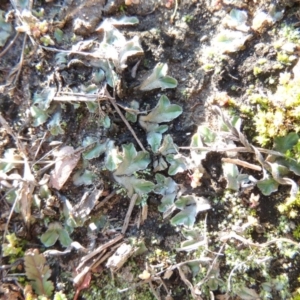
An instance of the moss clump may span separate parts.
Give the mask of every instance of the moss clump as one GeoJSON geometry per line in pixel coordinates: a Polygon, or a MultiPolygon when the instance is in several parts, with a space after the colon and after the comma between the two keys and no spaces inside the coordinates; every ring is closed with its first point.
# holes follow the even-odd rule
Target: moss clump
{"type": "Polygon", "coordinates": [[[282,73],[280,76],[280,82],[275,93],[267,97],[257,94],[251,95],[251,102],[257,104],[258,110],[254,118],[255,127],[257,133],[256,140],[263,146],[272,141],[276,137],[284,137],[289,131],[300,132],[300,78],[290,79],[291,75],[288,73],[282,73]]]}
{"type": "MultiPolygon", "coordinates": [[[[279,205],[278,208],[279,212],[288,216],[288,217],[293,219],[299,216],[300,202],[300,193],[298,193],[296,197],[288,197],[285,202],[279,205]]],[[[299,231],[299,238],[300,236],[300,229],[299,231]]]]}
{"type": "Polygon", "coordinates": [[[293,236],[296,240],[300,240],[300,225],[299,224],[296,228],[296,230],[295,228],[293,232],[293,236]]]}
{"type": "Polygon", "coordinates": [[[14,263],[16,259],[24,256],[23,245],[24,247],[25,243],[16,237],[15,233],[13,233],[5,236],[7,243],[6,242],[2,243],[2,256],[5,257],[9,257],[9,261],[10,263],[14,263]]]}
{"type": "Polygon", "coordinates": [[[135,260],[131,259],[127,262],[128,268],[122,272],[122,269],[115,274],[113,279],[111,275],[107,269],[96,278],[92,280],[90,286],[85,290],[81,292],[81,298],[85,300],[92,300],[97,299],[102,300],[106,299],[121,300],[125,299],[140,300],[155,300],[155,296],[154,296],[149,288],[149,284],[136,284],[141,281],[138,276],[141,272],[140,268],[136,264],[135,260]],[[124,289],[128,289],[126,291],[120,292],[124,289]],[[129,277],[133,277],[130,280],[129,277]]]}

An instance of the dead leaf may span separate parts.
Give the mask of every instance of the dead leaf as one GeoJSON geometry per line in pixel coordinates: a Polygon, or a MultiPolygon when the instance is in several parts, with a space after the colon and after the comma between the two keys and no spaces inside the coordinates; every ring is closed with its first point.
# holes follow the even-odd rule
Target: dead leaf
{"type": "Polygon", "coordinates": [[[24,221],[27,227],[30,223],[31,211],[32,195],[34,187],[26,182],[22,182],[20,186],[19,197],[18,202],[19,200],[21,211],[21,213],[24,221]]]}
{"type": "Polygon", "coordinates": [[[237,290],[237,295],[243,300],[259,300],[260,298],[256,291],[253,289],[248,288],[244,286],[243,287],[242,286],[238,292],[237,290]]]}
{"type": "Polygon", "coordinates": [[[142,274],[139,275],[139,278],[143,280],[148,280],[151,276],[151,274],[146,270],[144,270],[142,274]]]}
{"type": "Polygon", "coordinates": [[[260,195],[259,194],[255,195],[252,193],[251,193],[249,201],[251,205],[249,206],[252,208],[254,208],[258,206],[259,204],[260,195]]]}
{"type": "Polygon", "coordinates": [[[84,195],[79,203],[75,206],[74,207],[72,211],[74,215],[76,218],[80,218],[83,220],[88,216],[93,209],[98,200],[102,195],[103,191],[103,189],[96,189],[89,194],[84,194],[84,195]]]}
{"type": "Polygon", "coordinates": [[[54,154],[56,157],[55,167],[53,171],[51,172],[50,183],[50,187],[52,187],[58,190],[60,190],[68,179],[73,170],[76,166],[80,158],[80,153],[75,153],[75,151],[73,147],[69,146],[65,146],[58,151],[54,154]]]}
{"type": "Polygon", "coordinates": [[[30,169],[30,167],[28,163],[27,158],[24,158],[24,165],[23,182],[21,182],[20,187],[19,199],[21,211],[22,216],[27,227],[29,227],[30,223],[31,213],[32,195],[36,184],[34,177],[30,169]]]}
{"type": "Polygon", "coordinates": [[[22,295],[20,291],[20,288],[16,285],[9,283],[4,283],[0,286],[0,290],[1,298],[3,300],[10,300],[23,299],[22,295]]]}
{"type": "Polygon", "coordinates": [[[28,249],[25,253],[24,259],[24,263],[26,276],[31,282],[31,284],[35,291],[39,295],[48,296],[52,295],[54,287],[53,282],[49,279],[51,276],[51,270],[47,264],[44,255],[39,253],[38,249],[28,249]]]}

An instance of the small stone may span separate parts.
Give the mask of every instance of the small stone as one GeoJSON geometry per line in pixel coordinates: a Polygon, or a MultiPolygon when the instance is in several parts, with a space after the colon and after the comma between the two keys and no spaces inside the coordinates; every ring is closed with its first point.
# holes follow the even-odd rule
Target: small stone
{"type": "Polygon", "coordinates": [[[200,38],[200,42],[203,42],[208,40],[208,36],[206,35],[205,35],[200,38]]]}

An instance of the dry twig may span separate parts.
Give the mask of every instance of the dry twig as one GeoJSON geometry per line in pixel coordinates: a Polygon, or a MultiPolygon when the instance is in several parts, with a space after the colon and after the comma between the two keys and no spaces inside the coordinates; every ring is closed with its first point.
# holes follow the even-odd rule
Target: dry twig
{"type": "Polygon", "coordinates": [[[104,250],[110,247],[121,240],[122,238],[123,240],[123,236],[124,235],[120,234],[115,237],[115,238],[108,242],[103,245],[100,246],[96,249],[87,255],[81,258],[79,266],[75,269],[78,270],[82,268],[82,267],[85,263],[96,255],[100,253],[104,250]]]}
{"type": "Polygon", "coordinates": [[[18,32],[13,39],[7,46],[0,54],[0,58],[6,54],[9,49],[10,49],[17,39],[19,37],[20,33],[18,32]]]}
{"type": "MultiPolygon", "coordinates": [[[[4,119],[0,113],[0,123],[5,129],[14,139],[21,156],[23,157],[24,162],[23,181],[20,182],[19,187],[19,194],[16,201],[20,201],[21,213],[27,229],[29,229],[30,223],[31,210],[32,194],[36,185],[35,179],[31,171],[31,168],[29,164],[28,159],[26,155],[26,150],[24,146],[13,131],[5,119],[4,119]]],[[[7,221],[7,229],[9,222],[9,218],[7,221]]]]}
{"type": "Polygon", "coordinates": [[[290,244],[296,246],[300,249],[300,243],[298,243],[292,240],[285,238],[277,238],[267,242],[261,244],[252,242],[252,241],[245,238],[239,235],[234,232],[230,232],[220,238],[220,239],[222,242],[226,242],[228,240],[233,238],[234,239],[238,240],[248,246],[250,246],[258,248],[264,248],[269,246],[272,244],[278,243],[278,242],[282,243],[282,242],[290,244]]]}
{"type": "MultiPolygon", "coordinates": [[[[241,152],[254,153],[254,151],[245,147],[234,147],[222,148],[211,146],[213,147],[206,147],[202,146],[204,147],[178,147],[179,149],[190,150],[199,150],[217,152],[241,152]]],[[[285,157],[285,155],[277,151],[267,149],[256,147],[256,148],[259,152],[267,154],[281,157],[285,157]]]]}
{"type": "Polygon", "coordinates": [[[95,206],[95,210],[97,210],[106,204],[112,197],[116,195],[116,191],[111,192],[109,195],[108,195],[100,202],[95,206]]]}
{"type": "Polygon", "coordinates": [[[146,151],[143,145],[139,139],[138,138],[131,126],[122,113],[119,108],[114,98],[109,98],[110,101],[113,106],[125,124],[132,134],[135,139],[142,150],[142,151],[146,151]]]}
{"type": "Polygon", "coordinates": [[[131,199],[129,207],[125,218],[121,232],[122,234],[126,234],[125,233],[128,227],[131,214],[135,204],[138,197],[138,195],[136,194],[134,194],[131,199]]]}
{"type": "Polygon", "coordinates": [[[181,267],[176,268],[178,269],[180,277],[185,284],[187,285],[190,290],[192,295],[195,300],[203,300],[203,298],[199,295],[197,293],[198,288],[196,286],[196,289],[186,277],[184,273],[181,268],[181,267]]]}
{"type": "Polygon", "coordinates": [[[291,187],[290,193],[291,197],[291,198],[295,198],[298,192],[298,186],[296,182],[289,178],[285,177],[281,177],[281,176],[277,170],[273,169],[270,163],[264,159],[264,158],[258,148],[255,147],[251,144],[248,141],[244,134],[231,124],[231,123],[224,115],[222,111],[219,107],[215,106],[214,105],[213,109],[222,119],[224,123],[229,129],[230,130],[232,135],[241,142],[248,151],[249,152],[253,152],[255,155],[257,160],[261,165],[263,170],[267,170],[278,183],[284,185],[290,185],[291,187]]]}
{"type": "Polygon", "coordinates": [[[174,11],[171,17],[170,18],[170,22],[173,23],[174,21],[174,19],[176,15],[178,7],[178,0],[175,0],[175,6],[174,11]]]}
{"type": "Polygon", "coordinates": [[[254,170],[257,171],[262,171],[262,168],[259,166],[252,164],[249,163],[241,160],[239,159],[226,158],[222,158],[222,162],[224,162],[229,163],[241,166],[245,168],[249,168],[254,170]]]}

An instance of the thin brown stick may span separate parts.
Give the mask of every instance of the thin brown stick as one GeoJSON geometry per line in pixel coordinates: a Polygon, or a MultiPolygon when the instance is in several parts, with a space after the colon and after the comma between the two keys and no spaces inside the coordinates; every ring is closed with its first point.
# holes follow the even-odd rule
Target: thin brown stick
{"type": "Polygon", "coordinates": [[[97,95],[83,95],[85,94],[79,95],[75,95],[74,93],[74,95],[56,96],[52,99],[53,101],[68,102],[78,101],[79,102],[92,102],[104,100],[108,100],[110,98],[106,96],[100,97],[97,95]]]}
{"type": "Polygon", "coordinates": [[[173,23],[175,17],[177,12],[178,6],[178,0],[175,0],[175,6],[174,11],[171,17],[170,18],[170,22],[173,23]]]}
{"type": "Polygon", "coordinates": [[[170,295],[170,291],[168,290],[167,286],[161,277],[158,277],[159,282],[160,281],[164,288],[167,294],[170,295]]]}
{"type": "Polygon", "coordinates": [[[95,210],[97,210],[106,204],[112,197],[116,195],[116,191],[111,192],[109,195],[108,195],[100,202],[95,206],[95,210]]]}
{"type": "Polygon", "coordinates": [[[90,56],[90,57],[106,59],[105,55],[104,54],[89,52],[75,51],[69,50],[57,49],[52,47],[48,47],[40,45],[38,45],[42,48],[49,51],[55,52],[59,52],[71,54],[77,54],[85,56],[90,56]]]}
{"type": "Polygon", "coordinates": [[[131,126],[122,113],[119,108],[114,98],[109,98],[110,101],[113,106],[118,113],[121,118],[126,125],[127,127],[130,131],[140,147],[143,151],[146,151],[143,145],[138,138],[131,126]]]}
{"type": "Polygon", "coordinates": [[[262,171],[262,168],[259,166],[252,164],[249,163],[241,160],[239,159],[226,158],[222,158],[222,162],[230,163],[233,164],[241,166],[247,168],[252,169],[256,171],[262,171]]]}
{"type": "Polygon", "coordinates": [[[127,107],[124,105],[120,103],[117,103],[117,105],[127,112],[132,112],[138,114],[146,114],[149,112],[147,111],[139,111],[139,110],[128,107],[127,107]]]}
{"type": "MultiPolygon", "coordinates": [[[[95,143],[93,143],[85,147],[80,147],[74,150],[73,152],[55,159],[55,160],[49,162],[49,164],[48,164],[38,171],[36,173],[39,175],[43,174],[48,169],[59,161],[63,160],[67,156],[71,155],[75,155],[75,154],[83,152],[94,147],[95,143]]],[[[54,151],[56,149],[52,149],[46,154],[44,155],[49,155],[49,153],[54,151]]],[[[43,163],[38,161],[34,163],[37,164],[37,163],[41,164],[43,163]]]]}
{"type": "Polygon", "coordinates": [[[83,253],[88,253],[89,251],[89,250],[83,247],[80,243],[76,242],[72,242],[64,251],[59,251],[54,249],[48,250],[47,250],[44,252],[43,253],[44,256],[61,256],[70,253],[72,250],[73,249],[77,251],[79,251],[83,253]]]}
{"type": "Polygon", "coordinates": [[[0,57],[4,56],[7,52],[12,46],[15,42],[18,37],[19,37],[20,33],[18,31],[14,38],[8,45],[0,54],[0,57]]]}
{"type": "MultiPolygon", "coordinates": [[[[208,147],[178,147],[179,149],[190,150],[201,150],[205,151],[222,152],[247,152],[254,153],[254,151],[252,151],[249,149],[245,147],[230,147],[226,148],[208,147]]],[[[256,149],[260,152],[267,154],[272,155],[283,157],[285,157],[285,155],[277,151],[256,147],[256,149]]]]}
{"type": "Polygon", "coordinates": [[[300,243],[298,243],[292,240],[285,238],[277,238],[267,242],[261,244],[257,243],[255,243],[239,235],[234,232],[229,232],[225,237],[224,235],[221,239],[223,242],[233,238],[249,246],[251,246],[259,248],[263,248],[271,245],[272,244],[279,242],[283,242],[291,244],[297,246],[300,250],[300,243]]]}
{"type": "Polygon", "coordinates": [[[81,262],[77,268],[75,269],[79,270],[84,264],[87,261],[96,255],[109,247],[113,245],[122,239],[123,239],[123,235],[121,234],[120,234],[115,237],[115,238],[108,242],[103,245],[99,246],[99,247],[89,254],[81,258],[81,262]]]}
{"type": "Polygon", "coordinates": [[[90,268],[92,271],[96,268],[102,263],[110,257],[115,253],[116,249],[120,247],[122,243],[120,243],[116,245],[110,248],[112,249],[107,253],[105,255],[105,253],[96,259],[90,267],[90,268]]]}
{"type": "Polygon", "coordinates": [[[232,135],[232,137],[240,141],[247,150],[254,153],[257,160],[259,162],[263,169],[271,173],[274,179],[280,184],[285,185],[289,185],[291,186],[290,193],[291,198],[296,198],[299,188],[297,183],[293,180],[289,178],[285,177],[281,177],[279,173],[276,168],[272,168],[272,165],[264,158],[259,150],[248,141],[246,137],[238,128],[234,127],[231,123],[225,116],[222,110],[217,106],[213,106],[213,111],[218,114],[219,114],[223,121],[230,131],[232,135]]]}
{"type": "Polygon", "coordinates": [[[39,152],[46,137],[48,132],[46,131],[43,136],[38,146],[34,156],[34,161],[37,156],[39,152]]]}
{"type": "MultiPolygon", "coordinates": [[[[95,270],[99,265],[107,259],[112,256],[115,250],[112,250],[107,253],[106,254],[106,250],[103,251],[104,253],[100,255],[99,256],[91,266],[91,270],[95,270]]],[[[116,245],[116,247],[120,246],[118,245],[120,244],[116,245]]]]}
{"type": "Polygon", "coordinates": [[[125,218],[121,232],[122,234],[126,234],[125,233],[128,227],[131,214],[135,204],[138,197],[138,195],[136,194],[134,194],[131,199],[129,207],[125,218]]]}
{"type": "Polygon", "coordinates": [[[149,283],[149,286],[152,293],[155,297],[157,300],[161,300],[160,296],[159,296],[155,290],[151,280],[147,283],[149,283]]]}
{"type": "MultiPolygon", "coordinates": [[[[188,260],[171,266],[155,274],[155,276],[158,276],[163,273],[170,270],[173,270],[184,265],[191,263],[199,262],[199,264],[202,263],[207,263],[208,261],[208,260],[204,260],[202,257],[202,259],[198,259],[188,260]]],[[[210,262],[211,260],[211,259],[209,260],[210,262]]]]}
{"type": "Polygon", "coordinates": [[[14,86],[17,82],[21,73],[22,68],[24,60],[24,56],[25,48],[27,40],[27,35],[25,35],[24,38],[23,42],[21,55],[20,60],[17,67],[18,69],[17,73],[13,81],[14,86]]]}
{"type": "Polygon", "coordinates": [[[215,257],[213,261],[210,265],[208,269],[205,277],[200,281],[195,285],[198,287],[198,288],[208,280],[211,274],[211,272],[214,268],[216,264],[219,257],[223,255],[222,253],[225,246],[225,243],[223,243],[223,244],[219,250],[219,251],[215,257]]]}
{"type": "Polygon", "coordinates": [[[142,206],[141,219],[141,224],[145,224],[144,223],[147,218],[148,214],[148,205],[146,204],[142,206]]]}
{"type": "MultiPolygon", "coordinates": [[[[6,198],[7,195],[12,192],[16,190],[16,187],[14,187],[12,188],[5,193],[0,199],[0,203],[4,198],[6,198]]],[[[5,202],[6,207],[8,208],[8,204],[5,202]]],[[[3,207],[2,208],[3,210],[3,207]]]]}
{"type": "MultiPolygon", "coordinates": [[[[20,160],[6,159],[0,159],[0,163],[2,162],[6,163],[23,164],[26,162],[20,160]]],[[[40,165],[53,163],[53,160],[46,160],[42,161],[38,160],[40,161],[28,161],[28,163],[32,163],[33,165],[40,164],[40,165]]]]}
{"type": "Polygon", "coordinates": [[[179,272],[180,277],[182,280],[187,286],[190,290],[194,299],[199,300],[203,300],[203,298],[199,295],[196,294],[196,292],[195,288],[192,284],[186,277],[184,273],[181,268],[182,267],[178,267],[177,269],[179,272]]]}
{"type": "Polygon", "coordinates": [[[90,271],[90,267],[86,266],[78,275],[77,274],[73,280],[73,282],[76,286],[77,285],[81,282],[82,282],[83,279],[86,274],[90,271]]]}

